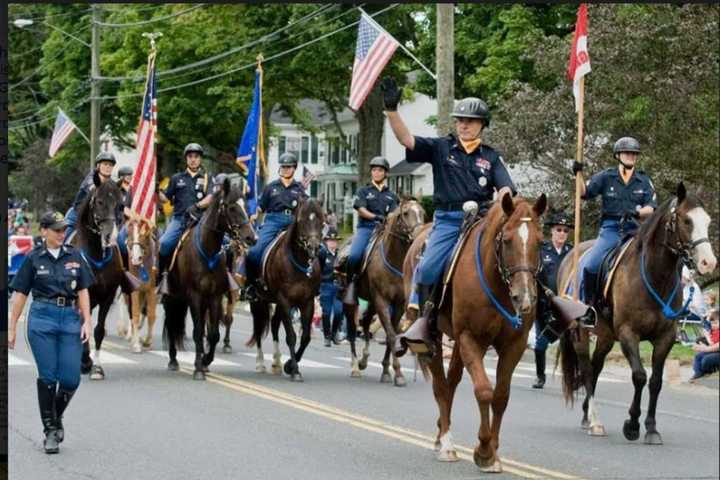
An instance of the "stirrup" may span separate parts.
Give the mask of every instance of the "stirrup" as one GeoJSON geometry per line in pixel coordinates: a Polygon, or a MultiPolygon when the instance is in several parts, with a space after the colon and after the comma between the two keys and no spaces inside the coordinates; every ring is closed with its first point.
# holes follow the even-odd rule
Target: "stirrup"
{"type": "Polygon", "coordinates": [[[160,282],[158,286],[157,293],[162,295],[166,295],[169,294],[168,281],[167,276],[168,278],[168,272],[166,271],[162,273],[160,282]]]}
{"type": "Polygon", "coordinates": [[[581,316],[576,319],[580,327],[585,328],[594,328],[597,324],[597,313],[594,307],[589,306],[587,312],[581,316]]]}

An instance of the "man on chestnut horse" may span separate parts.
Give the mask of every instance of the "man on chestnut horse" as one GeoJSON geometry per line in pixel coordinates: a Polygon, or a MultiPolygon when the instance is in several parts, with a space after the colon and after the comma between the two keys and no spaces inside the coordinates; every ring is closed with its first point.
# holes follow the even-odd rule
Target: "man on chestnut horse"
{"type": "Polygon", "coordinates": [[[363,256],[377,225],[384,222],[388,214],[395,210],[399,203],[399,197],[386,186],[387,174],[389,170],[389,163],[383,156],[378,156],[371,159],[369,163],[372,180],[369,184],[359,189],[356,195],[353,208],[357,210],[359,218],[356,230],[352,240],[346,266],[348,283],[343,303],[357,305],[357,282],[363,256]]]}
{"type": "Polygon", "coordinates": [[[413,282],[415,286],[407,306],[419,310],[422,314],[405,333],[399,336],[398,354],[402,355],[408,346],[418,353],[429,351],[432,347],[431,332],[435,330],[435,307],[439,299],[441,287],[440,278],[459,236],[464,219],[463,204],[468,201],[476,201],[484,215],[496,189],[500,199],[504,193],[517,193],[500,154],[488,145],[482,143],[481,137],[483,129],[489,126],[491,116],[487,104],[479,98],[470,97],[459,100],[452,114],[455,119],[456,134],[435,138],[412,136],[396,109],[402,95],[393,78],[385,78],[382,83],[385,110],[393,132],[400,143],[406,147],[406,160],[410,163],[431,163],[433,171],[434,196],[433,201],[435,208],[433,225],[423,256],[415,270],[413,282]]]}

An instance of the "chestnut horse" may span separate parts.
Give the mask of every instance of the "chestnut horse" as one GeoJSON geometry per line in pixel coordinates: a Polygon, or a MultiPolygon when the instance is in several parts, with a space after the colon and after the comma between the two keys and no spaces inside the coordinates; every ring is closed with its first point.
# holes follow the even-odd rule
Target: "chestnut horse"
{"type": "Polygon", "coordinates": [[[186,238],[177,252],[175,264],[168,274],[169,295],[164,295],[163,304],[165,310],[164,333],[168,342],[169,357],[168,370],[180,369],[176,358],[178,348],[182,348],[186,313],[189,306],[193,322],[193,338],[195,345],[195,355],[193,380],[205,380],[208,367],[214,359],[215,349],[220,337],[219,326],[222,315],[222,298],[229,289],[228,273],[222,244],[225,233],[246,244],[254,244],[256,237],[245,209],[241,191],[226,179],[220,190],[214,193],[214,198],[198,223],[190,228],[186,238]],[[208,352],[204,352],[204,341],[207,329],[208,352]]]}
{"type": "Polygon", "coordinates": [[[112,180],[101,182],[97,171],[93,177],[95,187],[79,207],[76,227],[77,233],[70,243],[78,249],[91,268],[95,278],[89,289],[90,305],[91,310],[98,306],[98,322],[94,329],[94,339],[95,343],[94,362],[90,354],[89,342],[83,343],[83,350],[81,368],[82,373],[90,373],[90,379],[101,380],[106,377],[100,361],[100,353],[105,334],[105,324],[108,312],[114,301],[117,288],[127,282],[119,250],[116,243],[118,230],[116,224],[115,210],[122,199],[121,188],[112,180]]]}
{"type": "MultiPolygon", "coordinates": [[[[576,391],[583,385],[586,395],[583,405],[582,427],[591,435],[605,436],[605,429],[599,419],[594,394],[605,359],[616,341],[620,342],[623,353],[631,366],[634,396],[622,431],[627,440],[639,439],[642,391],[647,382],[647,376],[640,357],[639,342],[646,340],[653,344],[652,373],[649,382],[650,397],[645,422],[646,433],[644,440],[646,444],[662,444],[662,439],[656,427],[656,407],[661,386],[665,360],[676,340],[677,318],[682,315],[688,303],[683,303],[680,270],[686,264],[704,274],[714,271],[717,261],[708,238],[708,230],[711,219],[700,200],[688,192],[681,182],[677,187],[676,196],[663,203],[642,225],[616,268],[594,330],[597,340],[591,360],[588,329],[575,327],[565,332],[561,338],[559,354],[563,373],[563,389],[566,402],[572,403],[576,391]]],[[[572,251],[562,263],[558,275],[558,284],[564,292],[572,270],[572,251]]],[[[594,241],[587,241],[578,246],[581,254],[591,247],[594,241]]]]}
{"type": "Polygon", "coordinates": [[[262,340],[270,326],[272,333],[274,350],[272,368],[274,374],[281,374],[281,356],[279,345],[279,325],[283,324],[290,356],[282,368],[292,381],[303,381],[298,365],[306,348],[310,341],[312,319],[314,311],[314,300],[318,293],[321,279],[321,272],[318,257],[321,245],[324,216],[321,205],[315,199],[308,199],[300,202],[295,211],[294,219],[284,235],[267,255],[264,282],[267,288],[267,292],[260,292],[259,299],[250,303],[253,320],[253,333],[246,346],[256,345],[257,350],[256,363],[256,371],[261,373],[266,372],[262,347],[262,340]],[[296,334],[293,328],[291,312],[295,307],[300,311],[302,329],[300,345],[296,352],[296,334]],[[270,320],[270,303],[277,305],[270,320]]]}
{"type": "MultiPolygon", "coordinates": [[[[470,374],[481,415],[478,444],[474,451],[474,461],[485,472],[502,472],[502,465],[497,454],[502,418],[508,403],[513,372],[526,347],[529,332],[533,324],[537,301],[536,278],[540,265],[539,253],[542,234],[539,219],[546,207],[546,197],[542,193],[533,206],[525,199],[504,194],[500,201],[494,202],[483,221],[473,227],[459,254],[455,270],[438,313],[438,325],[441,332],[436,332],[434,354],[428,363],[427,357],[420,357],[423,374],[431,374],[435,399],[439,409],[438,428],[436,447],[439,461],[456,461],[458,457],[450,433],[450,414],[456,388],[462,376],[464,366],[470,374]],[[488,376],[484,363],[485,354],[491,346],[498,354],[495,389],[488,376]],[[447,376],[444,370],[442,351],[442,332],[455,340],[447,376]]],[[[403,271],[407,287],[410,283],[418,255],[429,229],[425,229],[415,240],[406,257],[403,271]]]]}
{"type": "Polygon", "coordinates": [[[389,370],[391,354],[395,375],[394,382],[395,386],[405,386],[406,382],[402,373],[400,363],[396,357],[393,347],[401,318],[404,312],[406,300],[402,279],[402,268],[406,253],[424,223],[425,212],[419,201],[409,198],[402,200],[397,209],[389,215],[381,233],[370,254],[366,268],[358,280],[358,296],[369,300],[368,309],[362,319],[362,324],[365,341],[362,358],[358,361],[355,344],[356,330],[354,322],[358,305],[344,304],[344,311],[349,323],[347,338],[350,344],[352,360],[352,377],[360,377],[360,371],[366,369],[369,356],[369,328],[373,314],[377,313],[386,334],[386,349],[382,364],[381,382],[386,383],[391,381],[389,370]]]}

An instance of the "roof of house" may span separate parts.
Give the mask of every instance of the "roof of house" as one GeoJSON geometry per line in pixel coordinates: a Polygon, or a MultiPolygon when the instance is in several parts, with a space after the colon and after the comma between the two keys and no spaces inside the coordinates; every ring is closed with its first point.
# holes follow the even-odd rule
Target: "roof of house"
{"type": "Polygon", "coordinates": [[[419,169],[423,167],[424,163],[409,163],[405,160],[403,160],[398,163],[390,168],[389,173],[390,176],[409,175],[413,174],[419,169]]]}
{"type": "MultiPolygon", "coordinates": [[[[332,122],[332,117],[325,107],[324,102],[312,99],[301,99],[298,103],[298,109],[303,110],[308,114],[313,124],[328,124],[332,122]]],[[[270,118],[271,122],[278,124],[289,124],[293,122],[288,114],[279,107],[275,107],[272,112],[270,118]]],[[[349,108],[345,108],[344,110],[338,113],[338,120],[342,122],[353,118],[354,115],[349,108]]]]}

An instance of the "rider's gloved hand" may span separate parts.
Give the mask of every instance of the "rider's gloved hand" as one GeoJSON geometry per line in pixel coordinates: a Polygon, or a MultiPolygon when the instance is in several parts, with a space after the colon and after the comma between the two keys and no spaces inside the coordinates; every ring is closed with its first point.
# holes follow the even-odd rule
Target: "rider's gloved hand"
{"type": "Polygon", "coordinates": [[[583,164],[580,162],[574,161],[572,167],[572,169],[573,175],[577,175],[578,172],[582,172],[583,168],[583,164]]]}
{"type": "Polygon", "coordinates": [[[384,107],[386,111],[396,111],[399,102],[402,95],[402,89],[398,87],[396,82],[393,77],[385,77],[380,84],[383,95],[384,107]]]}
{"type": "Polygon", "coordinates": [[[187,213],[188,217],[192,219],[194,221],[196,221],[200,219],[202,215],[202,209],[196,204],[195,204],[188,208],[187,213]]]}
{"type": "Polygon", "coordinates": [[[384,215],[380,214],[375,214],[374,220],[379,223],[384,223],[386,218],[384,215]]]}

